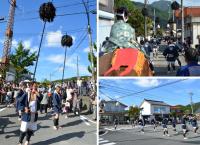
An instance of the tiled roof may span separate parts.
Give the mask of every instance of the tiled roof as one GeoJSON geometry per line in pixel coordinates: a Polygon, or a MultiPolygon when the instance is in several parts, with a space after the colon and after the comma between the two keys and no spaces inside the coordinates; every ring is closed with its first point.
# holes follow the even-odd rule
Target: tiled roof
{"type": "Polygon", "coordinates": [[[153,105],[158,105],[167,106],[171,106],[165,103],[166,102],[153,100],[144,99],[144,101],[146,101],[153,105]]]}
{"type": "MultiPolygon", "coordinates": [[[[189,17],[187,16],[196,17],[200,17],[200,7],[198,6],[194,7],[185,7],[184,10],[184,17],[189,17]]],[[[175,11],[175,16],[177,17],[181,17],[181,10],[180,9],[175,11]]]]}

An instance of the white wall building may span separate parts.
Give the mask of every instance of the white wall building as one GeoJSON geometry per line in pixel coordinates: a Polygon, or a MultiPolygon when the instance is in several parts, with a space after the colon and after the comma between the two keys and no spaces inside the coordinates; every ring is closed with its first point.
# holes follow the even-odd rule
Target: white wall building
{"type": "Polygon", "coordinates": [[[106,37],[109,37],[110,35],[111,26],[114,24],[114,0],[99,0],[99,44],[101,49],[102,44],[106,37]]]}
{"type": "Polygon", "coordinates": [[[145,100],[141,103],[140,108],[143,108],[141,112],[141,115],[144,116],[158,116],[165,115],[169,115],[170,111],[170,105],[166,104],[165,102],[161,101],[150,100],[144,99],[145,100]]]}

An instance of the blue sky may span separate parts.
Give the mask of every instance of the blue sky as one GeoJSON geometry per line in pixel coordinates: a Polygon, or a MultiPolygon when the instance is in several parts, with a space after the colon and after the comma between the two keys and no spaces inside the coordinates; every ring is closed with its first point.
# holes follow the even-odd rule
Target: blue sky
{"type": "MultiPolygon", "coordinates": [[[[200,1],[198,0],[182,0],[184,1],[184,5],[189,6],[200,6],[200,1]]],[[[139,2],[143,2],[144,4],[144,0],[131,0],[134,1],[139,2]]],[[[157,0],[148,0],[148,3],[151,3],[155,1],[159,1],[157,0]]],[[[182,1],[180,0],[175,0],[180,3],[182,1]]],[[[170,1],[171,0],[169,0],[169,1],[170,1]]]]}
{"type": "MultiPolygon", "coordinates": [[[[64,48],[62,48],[60,44],[61,36],[66,33],[73,36],[74,40],[74,43],[72,47],[68,49],[67,55],[67,59],[65,73],[65,77],[70,78],[68,77],[76,76],[76,59],[79,55],[80,75],[90,75],[86,68],[89,64],[87,53],[89,49],[88,46],[88,38],[87,36],[77,50],[75,48],[83,37],[86,35],[87,19],[85,14],[78,14],[76,15],[71,15],[59,17],[56,17],[52,23],[47,23],[39,60],[37,72],[36,77],[39,81],[46,79],[44,78],[50,79],[50,73],[53,73],[52,80],[60,79],[62,75],[62,69],[64,58],[64,48]]],[[[12,53],[18,42],[23,41],[26,48],[31,48],[31,51],[37,51],[38,49],[43,23],[39,18],[38,10],[41,4],[49,0],[17,0],[17,5],[14,28],[14,34],[13,38],[12,53]],[[28,18],[37,18],[31,20],[28,18]]],[[[57,8],[56,14],[65,14],[74,13],[85,12],[83,4],[80,4],[82,0],[53,0],[55,7],[60,7],[62,8],[57,8]],[[62,6],[67,6],[63,8],[62,6]]],[[[0,0],[0,17],[8,17],[9,5],[8,0],[0,0]]],[[[3,45],[5,29],[6,29],[6,23],[0,23],[0,56],[2,56],[3,45]]],[[[91,20],[93,42],[96,42],[96,14],[90,14],[91,20]]],[[[89,0],[90,4],[90,10],[96,10],[96,0],[89,0]]],[[[33,72],[34,67],[28,68],[33,72]]]]}
{"type": "MultiPolygon", "coordinates": [[[[142,93],[141,94],[128,96],[117,100],[129,106],[134,105],[140,105],[144,98],[149,99],[161,101],[164,101],[170,105],[186,105],[190,103],[190,98],[188,93],[193,92],[193,102],[200,102],[200,90],[199,88],[200,84],[200,80],[198,79],[189,79],[177,83],[159,88],[142,93]]],[[[179,80],[177,79],[155,79],[142,78],[140,79],[116,79],[118,80],[110,79],[106,80],[101,78],[100,83],[100,90],[99,95],[100,93],[100,99],[110,100],[109,97],[113,98],[114,99],[124,96],[126,96],[126,94],[131,94],[139,91],[148,89],[161,85],[179,80]]]]}

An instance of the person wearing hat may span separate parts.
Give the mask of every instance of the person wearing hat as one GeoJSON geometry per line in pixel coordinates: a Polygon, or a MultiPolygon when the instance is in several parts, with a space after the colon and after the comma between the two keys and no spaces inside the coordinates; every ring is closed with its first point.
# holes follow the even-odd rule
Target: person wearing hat
{"type": "Polygon", "coordinates": [[[53,121],[54,126],[52,127],[56,130],[57,130],[62,127],[59,126],[59,115],[62,111],[62,107],[61,94],[61,87],[60,85],[56,85],[55,88],[55,90],[53,94],[52,100],[53,106],[53,110],[55,114],[53,121]]]}

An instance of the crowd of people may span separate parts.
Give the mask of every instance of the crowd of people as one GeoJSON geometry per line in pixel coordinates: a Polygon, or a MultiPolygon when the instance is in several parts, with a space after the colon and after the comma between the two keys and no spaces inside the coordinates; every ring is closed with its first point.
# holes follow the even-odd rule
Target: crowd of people
{"type": "MultiPolygon", "coordinates": [[[[163,136],[173,136],[169,134],[169,129],[170,129],[176,134],[181,134],[183,135],[183,139],[188,139],[187,137],[189,133],[189,132],[193,132],[196,136],[198,134],[197,132],[199,128],[198,125],[198,120],[196,116],[191,114],[189,115],[184,115],[181,117],[162,117],[158,119],[154,118],[156,117],[146,119],[142,116],[141,116],[135,120],[130,121],[132,128],[138,125],[139,127],[140,125],[140,132],[144,134],[145,132],[145,127],[147,124],[153,127],[153,130],[156,134],[157,128],[158,126],[162,126],[163,134],[163,136]],[[180,127],[178,128],[177,126],[179,123],[180,127]],[[191,126],[192,130],[188,127],[191,126]],[[172,127],[169,127],[170,126],[172,127]]],[[[113,125],[114,123],[114,128],[116,131],[118,123],[117,119],[115,119],[113,125]]]]}
{"type": "Polygon", "coordinates": [[[20,82],[19,84],[11,83],[4,83],[0,88],[0,103],[6,105],[7,108],[14,107],[16,108],[16,114],[18,115],[18,119],[21,123],[20,128],[19,145],[23,143],[24,138],[26,137],[25,145],[27,145],[30,143],[30,139],[33,134],[37,129],[37,121],[39,115],[45,113],[45,116],[53,116],[53,129],[57,130],[61,128],[59,121],[60,115],[65,115],[65,118],[68,118],[69,113],[73,113],[75,116],[79,116],[82,110],[86,109],[89,113],[93,114],[93,120],[96,120],[97,114],[97,108],[96,91],[94,91],[94,86],[88,81],[76,80],[78,81],[70,81],[63,84],[51,84],[46,87],[42,86],[38,87],[40,85],[35,82],[20,82]],[[88,108],[84,108],[83,103],[83,99],[82,101],[83,96],[89,97],[89,106],[85,106],[88,108]]]}

